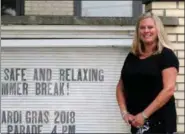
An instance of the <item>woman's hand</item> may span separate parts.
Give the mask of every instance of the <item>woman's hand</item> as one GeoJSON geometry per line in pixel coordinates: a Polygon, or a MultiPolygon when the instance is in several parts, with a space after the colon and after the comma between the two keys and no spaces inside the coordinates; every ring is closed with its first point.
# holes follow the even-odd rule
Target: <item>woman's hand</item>
{"type": "Polygon", "coordinates": [[[133,117],[135,116],[129,113],[128,113],[126,114],[125,114],[123,118],[124,120],[127,124],[131,125],[131,124],[135,117],[133,117]]]}
{"type": "Polygon", "coordinates": [[[134,119],[131,123],[131,125],[137,128],[143,126],[145,122],[145,120],[142,115],[142,113],[138,113],[138,114],[134,116],[134,119]]]}

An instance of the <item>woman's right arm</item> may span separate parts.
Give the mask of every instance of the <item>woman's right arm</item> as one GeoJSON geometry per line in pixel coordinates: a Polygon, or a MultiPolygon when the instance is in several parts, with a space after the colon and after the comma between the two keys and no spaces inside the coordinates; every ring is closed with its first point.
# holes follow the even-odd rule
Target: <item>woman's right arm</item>
{"type": "Polygon", "coordinates": [[[120,79],[117,85],[116,90],[116,96],[119,107],[121,112],[124,113],[122,112],[127,112],[126,103],[125,102],[124,93],[122,89],[123,89],[123,81],[120,79]]]}
{"type": "Polygon", "coordinates": [[[124,90],[121,89],[125,88],[123,86],[123,81],[120,79],[116,87],[116,96],[117,100],[120,110],[121,113],[123,118],[126,123],[131,124],[131,123],[134,119],[134,116],[130,114],[127,110],[126,105],[126,101],[124,95],[124,90]]]}

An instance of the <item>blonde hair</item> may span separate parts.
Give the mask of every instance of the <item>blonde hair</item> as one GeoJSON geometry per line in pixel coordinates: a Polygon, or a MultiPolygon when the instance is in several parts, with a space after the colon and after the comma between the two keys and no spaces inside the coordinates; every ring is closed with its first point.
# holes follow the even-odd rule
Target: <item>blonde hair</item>
{"type": "Polygon", "coordinates": [[[144,53],[144,46],[139,37],[139,29],[140,21],[147,18],[151,18],[153,19],[156,26],[158,32],[157,35],[157,41],[158,39],[157,47],[154,53],[152,54],[156,54],[161,52],[163,47],[168,47],[166,48],[172,49],[171,44],[167,37],[167,35],[164,29],[164,26],[162,22],[159,17],[150,12],[147,12],[143,14],[138,18],[137,24],[136,22],[136,27],[133,41],[131,51],[136,55],[140,55],[144,53]]]}

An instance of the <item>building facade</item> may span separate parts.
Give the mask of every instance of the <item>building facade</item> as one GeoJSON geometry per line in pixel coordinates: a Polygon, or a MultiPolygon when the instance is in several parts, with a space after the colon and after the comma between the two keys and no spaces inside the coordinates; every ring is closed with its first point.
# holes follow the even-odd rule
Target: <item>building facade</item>
{"type": "Polygon", "coordinates": [[[2,2],[3,9],[1,21],[1,39],[1,84],[1,103],[2,119],[1,132],[8,132],[12,133],[19,132],[28,132],[30,131],[40,133],[48,132],[79,133],[129,133],[129,126],[123,122],[116,102],[115,91],[116,85],[119,78],[122,65],[131,45],[135,28],[136,19],[142,12],[151,11],[160,16],[165,26],[165,29],[179,59],[180,65],[179,73],[177,78],[176,91],[175,93],[178,119],[177,122],[178,132],[184,132],[184,1],[154,1],[150,0],[140,1],[128,1],[124,2],[118,1],[111,4],[111,1],[104,3],[82,1],[34,0],[17,0],[15,1],[7,0],[2,2]]]}

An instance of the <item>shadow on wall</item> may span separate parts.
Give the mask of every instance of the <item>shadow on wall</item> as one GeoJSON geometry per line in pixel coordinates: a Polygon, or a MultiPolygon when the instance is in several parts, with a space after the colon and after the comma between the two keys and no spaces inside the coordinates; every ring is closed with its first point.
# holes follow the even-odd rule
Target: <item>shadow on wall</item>
{"type": "Polygon", "coordinates": [[[10,16],[16,16],[17,12],[16,14],[16,0],[2,0],[1,3],[1,16],[9,15],[10,16]]]}

